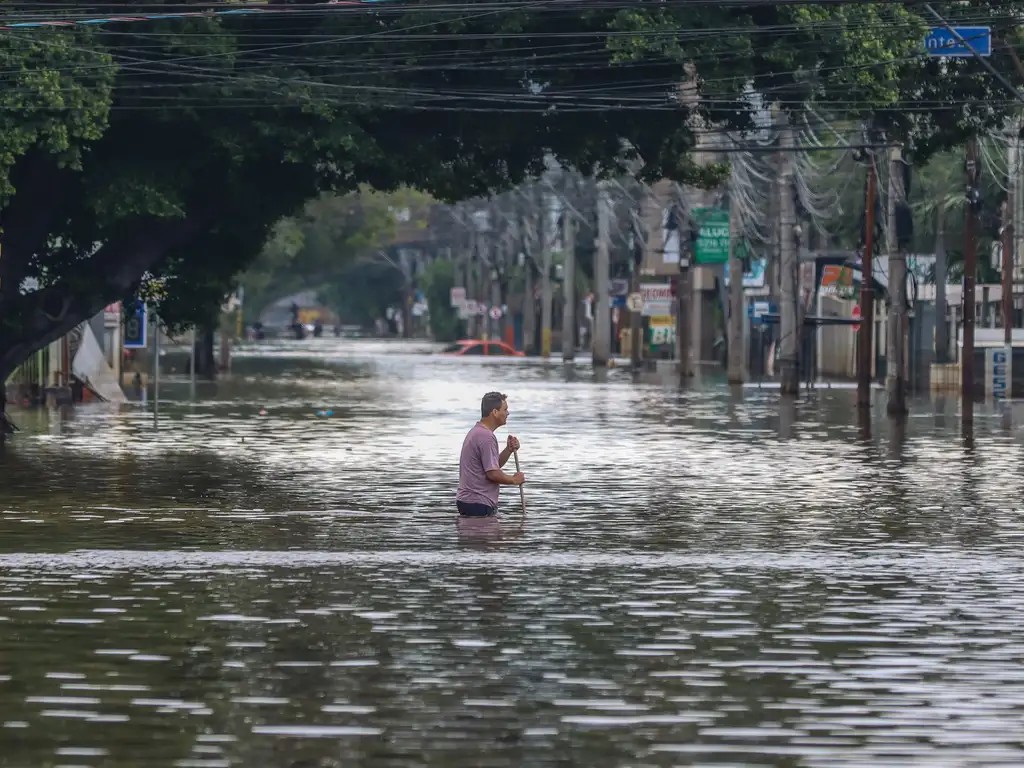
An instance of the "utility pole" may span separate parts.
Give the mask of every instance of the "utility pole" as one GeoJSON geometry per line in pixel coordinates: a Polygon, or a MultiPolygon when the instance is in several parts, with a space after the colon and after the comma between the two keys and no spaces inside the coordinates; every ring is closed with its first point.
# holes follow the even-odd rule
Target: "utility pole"
{"type": "Polygon", "coordinates": [[[977,138],[972,136],[967,142],[965,167],[967,201],[965,226],[963,294],[963,335],[961,369],[961,395],[962,419],[964,423],[973,423],[974,375],[975,297],[975,291],[977,264],[977,245],[976,241],[977,215],[980,204],[978,151],[977,138]]]}
{"type": "Polygon", "coordinates": [[[946,212],[945,205],[940,202],[936,212],[935,271],[936,296],[935,303],[935,362],[942,364],[948,363],[949,338],[947,317],[947,305],[948,258],[945,246],[945,226],[946,212]]]}
{"type": "MultiPolygon", "coordinates": [[[[466,273],[466,292],[467,300],[473,301],[474,308],[478,299],[478,266],[479,260],[477,251],[479,236],[475,228],[475,221],[470,217],[470,230],[469,245],[465,267],[466,273]]],[[[479,317],[475,310],[467,318],[467,334],[469,338],[480,338],[479,317]]]]}
{"type": "Polygon", "coordinates": [[[574,361],[576,342],[576,322],[575,318],[576,298],[575,224],[570,213],[569,207],[566,203],[563,207],[563,242],[565,251],[564,255],[563,280],[564,303],[562,321],[562,353],[563,361],[570,362],[574,361]]]}
{"type": "MultiPolygon", "coordinates": [[[[1014,216],[1016,209],[1016,189],[1019,172],[1020,153],[1018,129],[1019,121],[1014,119],[1008,149],[1008,177],[1007,182],[1008,196],[1003,208],[1002,306],[1004,333],[1004,343],[1007,348],[1008,354],[1012,355],[1013,305],[1013,274],[1016,261],[1015,238],[1016,222],[1014,216]]],[[[1007,397],[1012,396],[1008,390],[1007,397]]]]}
{"type": "Polygon", "coordinates": [[[861,271],[860,306],[861,318],[858,351],[858,390],[857,403],[860,408],[870,409],[871,399],[870,395],[874,357],[874,297],[873,276],[874,216],[877,182],[877,174],[874,155],[868,151],[867,187],[865,205],[865,220],[864,247],[861,271]]]}
{"type": "Polygon", "coordinates": [[[676,352],[679,363],[680,382],[682,383],[693,376],[691,356],[692,319],[689,314],[692,310],[689,303],[693,293],[692,261],[694,257],[693,249],[694,241],[691,235],[697,223],[689,220],[686,230],[679,229],[680,271],[676,288],[676,352]]]}
{"type": "Polygon", "coordinates": [[[551,222],[552,206],[553,198],[543,193],[540,198],[541,204],[540,217],[539,215],[542,249],[541,302],[541,356],[549,359],[551,352],[552,322],[552,286],[551,281],[552,259],[552,250],[555,239],[555,233],[551,222]]]}
{"type": "Polygon", "coordinates": [[[536,250],[537,232],[530,226],[529,219],[531,212],[528,204],[520,203],[523,207],[519,219],[523,228],[524,235],[524,282],[523,321],[522,327],[523,339],[523,353],[529,357],[535,353],[535,341],[536,313],[534,291],[533,258],[536,250]]]}
{"type": "MultiPolygon", "coordinates": [[[[630,310],[630,357],[632,370],[637,371],[641,368],[643,356],[642,315],[642,308],[635,311],[630,310]]],[[[640,293],[640,266],[642,260],[637,260],[636,245],[634,242],[634,248],[629,255],[630,261],[630,293],[640,293]]]]}
{"type": "Polygon", "coordinates": [[[781,129],[780,144],[781,151],[780,194],[781,257],[780,356],[780,387],[782,395],[797,395],[799,391],[799,292],[798,288],[799,270],[795,237],[796,216],[794,194],[794,135],[788,119],[784,119],[781,129]]]}
{"type": "Polygon", "coordinates": [[[595,367],[607,367],[610,356],[609,262],[610,232],[610,201],[604,182],[600,182],[598,186],[597,213],[597,235],[594,271],[594,326],[592,346],[592,360],[595,367]]]}
{"type": "Polygon", "coordinates": [[[889,148],[889,169],[886,236],[887,255],[889,266],[889,293],[890,299],[887,326],[887,363],[886,386],[888,399],[886,412],[892,415],[901,415],[907,413],[906,396],[906,321],[907,317],[906,256],[897,226],[897,210],[905,199],[902,152],[902,148],[894,146],[889,148]]]}
{"type": "Polygon", "coordinates": [[[746,308],[744,304],[743,273],[743,265],[740,253],[740,245],[739,208],[736,194],[730,190],[729,209],[729,277],[728,356],[727,377],[730,384],[742,384],[746,379],[746,359],[744,339],[744,325],[746,321],[746,308]]]}

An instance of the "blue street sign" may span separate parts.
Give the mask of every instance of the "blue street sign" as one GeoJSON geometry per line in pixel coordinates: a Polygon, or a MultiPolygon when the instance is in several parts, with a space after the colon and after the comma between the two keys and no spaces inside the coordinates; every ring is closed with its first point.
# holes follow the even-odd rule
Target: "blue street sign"
{"type": "Polygon", "coordinates": [[[127,314],[125,320],[124,328],[123,347],[127,349],[144,349],[147,345],[147,308],[144,302],[136,301],[127,314]]]}
{"type": "Polygon", "coordinates": [[[965,57],[973,57],[972,48],[981,56],[991,56],[992,48],[991,28],[982,26],[952,27],[956,34],[944,27],[936,27],[931,29],[925,40],[925,47],[928,54],[932,56],[965,57]],[[959,40],[958,35],[971,46],[969,47],[959,40]]]}

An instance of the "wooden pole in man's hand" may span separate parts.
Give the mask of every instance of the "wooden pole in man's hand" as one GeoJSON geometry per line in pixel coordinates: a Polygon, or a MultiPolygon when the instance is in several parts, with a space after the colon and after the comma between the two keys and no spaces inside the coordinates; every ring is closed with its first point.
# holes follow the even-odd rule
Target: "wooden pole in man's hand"
{"type": "MultiPolygon", "coordinates": [[[[526,514],[525,497],[523,486],[521,483],[519,487],[521,502],[522,511],[524,515],[526,514]]],[[[520,468],[517,451],[514,451],[513,454],[517,474],[521,472],[520,468]]]]}

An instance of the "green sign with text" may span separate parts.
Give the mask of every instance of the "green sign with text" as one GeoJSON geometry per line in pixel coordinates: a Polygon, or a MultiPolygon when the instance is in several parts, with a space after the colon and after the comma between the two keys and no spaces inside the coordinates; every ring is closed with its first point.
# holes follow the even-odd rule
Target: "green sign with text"
{"type": "Polygon", "coordinates": [[[695,220],[698,225],[698,236],[695,246],[695,262],[700,265],[728,263],[730,240],[729,213],[727,209],[715,208],[695,208],[693,212],[695,220]]]}

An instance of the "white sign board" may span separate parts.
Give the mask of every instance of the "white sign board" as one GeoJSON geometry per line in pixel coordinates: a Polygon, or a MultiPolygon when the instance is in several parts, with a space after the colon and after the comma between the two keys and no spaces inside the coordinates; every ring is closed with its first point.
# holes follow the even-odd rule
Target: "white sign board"
{"type": "Polygon", "coordinates": [[[463,287],[452,287],[450,290],[450,305],[452,308],[456,308],[464,306],[466,302],[466,289],[463,287]]]}
{"type": "Polygon", "coordinates": [[[639,287],[643,302],[641,313],[644,317],[671,315],[674,301],[672,294],[672,289],[670,283],[642,283],[639,287]]]}

